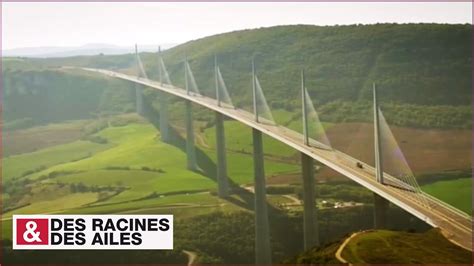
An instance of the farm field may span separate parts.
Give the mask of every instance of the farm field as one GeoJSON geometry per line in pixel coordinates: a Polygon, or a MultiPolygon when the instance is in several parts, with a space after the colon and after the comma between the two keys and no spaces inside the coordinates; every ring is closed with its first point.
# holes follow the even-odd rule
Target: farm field
{"type": "MultiPolygon", "coordinates": [[[[45,212],[59,214],[154,214],[173,214],[176,220],[187,219],[199,215],[207,214],[215,212],[229,212],[242,211],[243,209],[226,201],[211,195],[207,192],[201,192],[199,193],[174,195],[134,201],[124,202],[117,204],[110,204],[94,205],[88,204],[84,199],[93,197],[95,195],[74,194],[65,198],[72,200],[77,200],[76,204],[67,206],[62,210],[57,210],[54,204],[60,204],[64,198],[59,198],[55,201],[39,203],[32,208],[27,208],[21,209],[21,212],[16,211],[13,213],[39,213],[41,209],[45,212]],[[46,208],[47,205],[53,207],[48,209],[50,210],[56,210],[51,212],[46,208]]],[[[2,237],[5,239],[10,239],[12,235],[11,213],[7,213],[2,218],[2,237]]]]}
{"type": "Polygon", "coordinates": [[[472,212],[472,180],[471,176],[466,178],[457,179],[453,180],[439,181],[423,186],[422,185],[422,190],[427,193],[457,208],[469,214],[473,213],[472,212]]]}
{"type": "Polygon", "coordinates": [[[99,203],[104,204],[124,202],[135,200],[149,196],[154,193],[159,194],[183,191],[194,191],[207,190],[213,188],[214,184],[211,180],[201,176],[189,174],[185,169],[181,171],[177,170],[170,173],[160,173],[136,170],[94,170],[90,171],[58,177],[57,181],[63,183],[81,183],[87,186],[96,186],[100,187],[111,186],[117,186],[126,187],[127,189],[116,196],[99,203]]]}
{"type": "MultiPolygon", "coordinates": [[[[96,212],[111,213],[137,210],[143,208],[151,209],[164,204],[185,204],[189,201],[197,205],[208,204],[211,198],[214,205],[219,206],[217,198],[199,193],[216,190],[216,182],[200,173],[186,170],[186,156],[184,152],[173,146],[159,141],[159,133],[152,125],[144,123],[133,123],[123,126],[109,126],[91,136],[105,140],[105,144],[79,140],[69,143],[52,146],[37,151],[11,156],[3,160],[4,182],[10,180],[14,183],[24,182],[27,196],[16,196],[12,199],[12,195],[4,193],[3,198],[20,206],[4,214],[7,218],[13,213],[35,213],[66,212],[81,213],[96,212]],[[39,195],[49,194],[45,199],[39,195]]],[[[235,152],[228,152],[229,175],[232,181],[238,184],[253,184],[252,155],[235,152]]],[[[266,172],[268,176],[298,171],[299,166],[278,161],[266,160],[266,172]]],[[[69,128],[70,124],[54,124],[48,126],[53,134],[55,129],[62,132],[64,125],[69,128]]],[[[192,206],[201,209],[202,213],[213,209],[209,206],[192,206]]],[[[207,154],[215,161],[215,151],[207,150],[207,154]]],[[[184,216],[192,212],[183,209],[184,216]]],[[[236,207],[226,206],[228,210],[236,207]]],[[[35,131],[34,127],[28,131],[35,131]]]]}
{"type": "Polygon", "coordinates": [[[90,193],[75,193],[64,196],[51,200],[47,200],[35,202],[25,207],[9,212],[3,214],[1,219],[7,219],[11,218],[13,214],[41,214],[46,213],[59,212],[70,209],[76,208],[96,201],[98,197],[98,194],[89,192],[90,193]]]}
{"type": "MultiPolygon", "coordinates": [[[[158,140],[159,136],[156,130],[151,125],[139,124],[134,124],[122,127],[114,127],[108,128],[96,134],[106,139],[115,146],[91,157],[83,160],[61,164],[33,174],[27,177],[34,179],[52,172],[77,171],[89,171],[104,170],[99,174],[94,172],[92,176],[100,176],[105,179],[103,175],[106,171],[115,170],[119,170],[126,171],[133,170],[133,176],[144,174],[151,176],[153,172],[155,176],[160,175],[166,177],[199,176],[199,179],[206,178],[196,173],[191,172],[185,169],[186,161],[185,154],[181,151],[171,145],[163,143],[158,140]],[[148,171],[142,171],[144,167],[148,168],[148,171]],[[167,171],[170,167],[173,171],[167,171]]],[[[252,159],[251,154],[228,152],[228,161],[229,175],[231,179],[238,183],[248,183],[253,181],[252,159]]],[[[266,160],[266,173],[271,176],[277,174],[299,171],[297,165],[274,161],[266,160]]],[[[98,181],[94,181],[96,185],[119,181],[118,180],[98,181]]],[[[211,158],[215,158],[215,153],[212,149],[207,152],[211,158]]],[[[80,173],[83,177],[87,174],[80,173]]],[[[64,176],[63,181],[68,180],[64,176]]],[[[197,187],[198,190],[204,187],[197,187]]],[[[95,178],[89,177],[90,180],[95,178]]]]}
{"type": "MultiPolygon", "coordinates": [[[[238,184],[253,184],[253,161],[252,154],[245,154],[233,152],[228,152],[227,155],[228,171],[228,175],[230,179],[234,182],[238,184]]],[[[301,170],[298,164],[292,163],[288,163],[284,161],[276,160],[271,160],[267,157],[264,163],[266,177],[271,180],[274,176],[287,175],[285,174],[297,173],[301,170]]],[[[214,161],[216,161],[216,155],[215,151],[206,151],[206,154],[214,161]]]]}
{"type": "Polygon", "coordinates": [[[110,145],[78,140],[73,142],[56,146],[50,147],[34,152],[11,156],[3,159],[3,163],[2,167],[3,173],[3,181],[6,181],[15,178],[23,177],[45,169],[60,165],[66,164],[72,161],[77,161],[85,158],[111,147],[110,145]]]}
{"type": "MultiPolygon", "coordinates": [[[[462,129],[452,129],[448,130],[440,129],[419,129],[411,128],[390,126],[391,129],[409,165],[416,176],[429,173],[440,173],[444,171],[471,169],[471,131],[462,129]]],[[[331,126],[327,131],[328,137],[333,147],[365,162],[373,165],[373,125],[365,123],[342,123],[331,126]]]]}
{"type": "Polygon", "coordinates": [[[77,140],[82,136],[83,128],[88,122],[87,120],[75,120],[73,121],[68,121],[61,123],[39,126],[22,130],[8,131],[4,131],[3,136],[3,155],[6,157],[13,155],[32,152],[38,150],[40,150],[52,146],[63,144],[77,140]]]}
{"type": "MultiPolygon", "coordinates": [[[[252,139],[252,132],[250,128],[236,121],[225,121],[224,125],[226,134],[226,148],[232,152],[236,152],[250,154],[253,152],[252,139]]],[[[271,155],[277,157],[290,157],[296,153],[295,150],[265,135],[263,139],[264,143],[264,151],[265,155],[271,155]]],[[[205,129],[204,137],[208,145],[211,149],[215,149],[215,127],[205,129]]]]}

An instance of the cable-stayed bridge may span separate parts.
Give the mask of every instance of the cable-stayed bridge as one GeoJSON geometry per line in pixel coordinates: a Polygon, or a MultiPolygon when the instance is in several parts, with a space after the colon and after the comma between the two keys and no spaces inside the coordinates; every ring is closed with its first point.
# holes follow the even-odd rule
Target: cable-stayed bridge
{"type": "MultiPolygon", "coordinates": [[[[434,227],[440,228],[442,233],[452,242],[464,248],[472,251],[472,218],[463,212],[425,193],[421,190],[412,174],[391,175],[383,170],[383,144],[384,138],[392,135],[378,106],[376,89],[374,84],[374,106],[375,166],[369,165],[331,147],[313,107],[305,86],[304,73],[302,73],[301,98],[302,104],[303,134],[274,123],[253,66],[252,90],[253,94],[253,112],[235,108],[232,104],[216,59],[215,68],[215,81],[216,99],[201,95],[187,60],[184,63],[185,88],[180,88],[172,85],[161,56],[159,58],[159,82],[148,79],[137,51],[137,58],[138,77],[104,69],[86,68],[81,69],[124,80],[158,90],[160,94],[160,132],[163,141],[169,141],[167,99],[170,95],[183,99],[186,103],[186,148],[188,159],[188,168],[192,170],[197,169],[195,154],[192,111],[192,102],[215,112],[216,116],[217,178],[219,196],[224,197],[228,196],[227,165],[225,147],[224,116],[240,122],[252,128],[254,165],[256,230],[256,262],[260,264],[271,263],[271,257],[266,200],[262,133],[267,135],[293,148],[301,153],[304,208],[304,239],[305,249],[319,244],[314,186],[314,159],[374,192],[374,224],[377,229],[385,226],[387,205],[391,202],[434,227]],[[309,125],[312,119],[316,121],[319,134],[314,138],[310,137],[309,125]]],[[[141,88],[137,85],[137,112],[141,112],[143,102],[141,88]]]]}

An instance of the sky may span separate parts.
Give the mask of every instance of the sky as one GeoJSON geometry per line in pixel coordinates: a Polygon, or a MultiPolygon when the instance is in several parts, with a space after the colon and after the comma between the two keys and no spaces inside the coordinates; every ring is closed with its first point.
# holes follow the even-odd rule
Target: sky
{"type": "Polygon", "coordinates": [[[277,25],[300,24],[326,25],[369,24],[390,22],[403,23],[417,22],[436,23],[472,23],[471,3],[329,3],[313,2],[309,3],[141,3],[8,3],[2,2],[2,49],[26,47],[61,46],[77,46],[93,43],[104,43],[125,46],[130,46],[134,44],[177,44],[215,34],[237,30],[272,26],[277,25]]]}

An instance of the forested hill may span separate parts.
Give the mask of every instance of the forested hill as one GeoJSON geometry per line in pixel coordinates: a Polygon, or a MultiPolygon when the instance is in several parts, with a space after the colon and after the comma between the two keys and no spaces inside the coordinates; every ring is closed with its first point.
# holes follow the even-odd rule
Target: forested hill
{"type": "Polygon", "coordinates": [[[371,100],[371,92],[372,82],[376,82],[385,101],[423,105],[454,105],[471,104],[471,25],[408,24],[404,25],[390,24],[379,25],[322,27],[316,26],[284,26],[234,32],[214,36],[187,43],[170,50],[165,55],[165,60],[173,74],[177,69],[174,65],[183,59],[185,52],[189,58],[199,84],[213,88],[211,74],[214,54],[218,55],[219,63],[224,76],[235,97],[242,94],[250,95],[249,79],[251,57],[255,56],[259,77],[268,98],[287,102],[299,87],[300,72],[303,67],[307,73],[307,87],[316,101],[323,104],[335,100],[371,100]]]}
{"type": "MultiPolygon", "coordinates": [[[[400,125],[431,127],[470,127],[471,113],[471,25],[413,24],[378,24],[374,25],[331,26],[322,27],[305,25],[283,26],[239,31],[211,36],[183,44],[164,52],[163,56],[173,83],[182,87],[184,76],[182,63],[186,53],[199,88],[206,94],[214,96],[214,55],[217,55],[219,64],[233,102],[242,107],[250,106],[251,92],[251,58],[255,58],[259,78],[265,94],[273,109],[281,108],[297,112],[299,107],[300,70],[305,68],[307,87],[323,119],[331,121],[364,121],[370,118],[371,87],[374,81],[380,92],[380,97],[388,112],[387,118],[400,125]]],[[[116,69],[130,72],[135,66],[133,54],[117,56],[95,56],[37,60],[28,59],[33,66],[46,66],[75,65],[116,69]]],[[[158,79],[157,53],[141,53],[142,58],[149,78],[158,79]]],[[[16,76],[21,79],[22,70],[17,68],[16,76]]]]}

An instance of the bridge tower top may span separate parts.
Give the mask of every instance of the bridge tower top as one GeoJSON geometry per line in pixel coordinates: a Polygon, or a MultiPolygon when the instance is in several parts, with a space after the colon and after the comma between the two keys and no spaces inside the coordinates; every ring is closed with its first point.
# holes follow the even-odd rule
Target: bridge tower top
{"type": "Polygon", "coordinates": [[[220,106],[221,106],[221,95],[219,87],[218,74],[218,70],[217,55],[214,55],[214,61],[215,79],[215,85],[216,93],[217,105],[220,106]]]}
{"type": "Polygon", "coordinates": [[[257,100],[256,75],[255,65],[254,56],[252,59],[252,80],[253,98],[253,106],[255,118],[256,123],[257,122],[259,122],[259,116],[258,111],[257,100]]]}
{"type": "Polygon", "coordinates": [[[161,59],[162,61],[161,56],[162,56],[161,53],[161,46],[158,46],[158,68],[159,76],[159,80],[161,87],[163,84],[162,74],[161,59]]]}
{"type": "Polygon", "coordinates": [[[187,61],[187,56],[185,52],[184,59],[184,66],[185,82],[185,86],[186,94],[189,95],[190,95],[189,84],[188,80],[187,61]]]}
{"type": "Polygon", "coordinates": [[[376,180],[380,183],[384,183],[383,176],[383,166],[381,146],[381,133],[380,129],[379,110],[378,98],[377,93],[377,89],[375,83],[373,83],[373,98],[374,120],[374,138],[375,158],[376,180]]]}
{"type": "Polygon", "coordinates": [[[138,54],[138,47],[136,43],[135,45],[135,58],[137,70],[137,75],[139,78],[140,74],[140,68],[138,54]]]}
{"type": "Polygon", "coordinates": [[[301,86],[302,106],[302,115],[303,129],[304,141],[305,145],[309,145],[309,141],[308,122],[307,105],[306,94],[305,79],[305,75],[304,68],[301,72],[301,86]]]}

